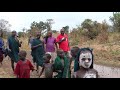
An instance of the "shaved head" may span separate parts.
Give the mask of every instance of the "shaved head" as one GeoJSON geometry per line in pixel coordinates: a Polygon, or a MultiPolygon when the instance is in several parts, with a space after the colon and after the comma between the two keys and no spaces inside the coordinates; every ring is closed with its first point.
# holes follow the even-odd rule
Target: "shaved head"
{"type": "Polygon", "coordinates": [[[50,37],[52,36],[52,31],[48,31],[48,35],[47,33],[48,37],[50,37]]]}
{"type": "Polygon", "coordinates": [[[41,36],[41,32],[36,32],[36,36],[39,40],[41,36]]]}
{"type": "Polygon", "coordinates": [[[62,27],[62,29],[60,31],[62,35],[64,35],[65,31],[62,27]]]}
{"type": "Polygon", "coordinates": [[[15,37],[17,33],[14,29],[12,32],[12,36],[15,37]]]}

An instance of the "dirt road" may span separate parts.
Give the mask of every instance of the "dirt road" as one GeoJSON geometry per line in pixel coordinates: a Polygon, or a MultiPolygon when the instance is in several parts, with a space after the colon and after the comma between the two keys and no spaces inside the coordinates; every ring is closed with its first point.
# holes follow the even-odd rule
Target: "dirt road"
{"type": "MultiPolygon", "coordinates": [[[[4,57],[3,64],[4,65],[0,66],[0,78],[15,78],[15,76],[13,72],[11,67],[11,63],[10,58],[6,57],[5,59],[4,57]]],[[[34,72],[31,72],[31,78],[38,78],[38,75],[36,71],[32,71],[34,72]]],[[[27,52],[27,58],[29,58],[32,62],[32,56],[31,58],[30,52],[27,52]]],[[[15,63],[15,65],[16,65],[16,64],[15,63]]]]}
{"type": "MultiPolygon", "coordinates": [[[[97,71],[98,69],[98,72],[101,78],[120,78],[120,68],[109,67],[98,65],[94,65],[94,67],[97,71]]],[[[10,59],[7,57],[6,57],[3,62],[3,64],[0,68],[0,78],[15,78],[15,77],[12,70],[11,65],[10,59]]],[[[31,72],[31,78],[38,78],[38,75],[36,71],[32,71],[34,72],[31,72]]],[[[32,59],[31,54],[30,56],[30,52],[26,52],[29,54],[27,54],[27,58],[32,59]]],[[[43,75],[41,78],[42,78],[45,76],[43,75]]]]}

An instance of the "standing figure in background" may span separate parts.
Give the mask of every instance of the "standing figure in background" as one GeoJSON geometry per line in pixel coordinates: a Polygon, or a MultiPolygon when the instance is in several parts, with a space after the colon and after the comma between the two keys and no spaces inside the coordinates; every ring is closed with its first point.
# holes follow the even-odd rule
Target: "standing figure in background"
{"type": "Polygon", "coordinates": [[[51,60],[51,62],[54,62],[56,55],[55,50],[55,46],[57,50],[58,48],[57,47],[56,40],[52,35],[52,31],[48,31],[47,35],[44,40],[44,44],[46,45],[45,50],[46,52],[50,52],[52,57],[51,60]]]}
{"type": "Polygon", "coordinates": [[[14,62],[17,63],[19,59],[18,52],[19,54],[19,47],[21,47],[22,42],[19,42],[19,41],[16,36],[16,31],[12,31],[12,35],[8,38],[8,48],[10,52],[9,57],[10,55],[11,61],[11,66],[14,72],[14,62]]]}
{"type": "Polygon", "coordinates": [[[37,32],[36,38],[33,40],[31,49],[32,49],[31,55],[32,53],[34,63],[36,63],[37,73],[40,65],[42,68],[43,64],[43,57],[45,53],[44,48],[44,43],[40,40],[41,34],[40,32],[37,32]]]}
{"type": "Polygon", "coordinates": [[[28,40],[28,44],[30,47],[31,49],[32,42],[34,38],[33,36],[32,38],[31,34],[28,40]]]}
{"type": "Polygon", "coordinates": [[[4,42],[2,38],[3,34],[1,30],[0,33],[0,63],[2,66],[2,63],[4,56],[3,57],[4,51],[4,42]]]}
{"type": "Polygon", "coordinates": [[[64,29],[61,29],[60,32],[61,34],[58,35],[56,39],[57,44],[58,42],[59,48],[60,49],[62,49],[65,53],[66,56],[69,57],[69,53],[68,53],[70,49],[69,44],[68,36],[66,35],[64,29]]]}
{"type": "Polygon", "coordinates": [[[72,57],[70,59],[70,67],[71,73],[71,77],[74,75],[77,70],[79,70],[79,65],[78,61],[76,61],[77,56],[80,49],[78,48],[80,47],[74,46],[76,47],[72,47],[71,50],[71,55],[72,57]]]}

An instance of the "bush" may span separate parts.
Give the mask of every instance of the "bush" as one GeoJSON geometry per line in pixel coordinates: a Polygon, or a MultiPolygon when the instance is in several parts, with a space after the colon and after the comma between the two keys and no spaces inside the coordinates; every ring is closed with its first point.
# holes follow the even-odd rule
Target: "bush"
{"type": "Polygon", "coordinates": [[[95,39],[98,34],[99,34],[97,30],[93,29],[89,31],[85,31],[81,34],[89,38],[89,39],[93,39],[91,40],[95,39]]]}
{"type": "Polygon", "coordinates": [[[98,38],[96,38],[99,43],[107,43],[108,41],[108,33],[101,33],[96,37],[98,38]]]}

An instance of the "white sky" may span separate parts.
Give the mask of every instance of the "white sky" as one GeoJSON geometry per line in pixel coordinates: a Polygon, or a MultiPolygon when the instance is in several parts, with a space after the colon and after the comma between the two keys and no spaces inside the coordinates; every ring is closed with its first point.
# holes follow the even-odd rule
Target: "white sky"
{"type": "Polygon", "coordinates": [[[60,30],[63,27],[67,25],[71,28],[69,29],[75,28],[77,24],[78,25],[79,25],[86,19],[92,19],[93,21],[97,20],[95,21],[102,22],[105,18],[107,22],[107,23],[111,24],[110,20],[109,22],[109,17],[112,16],[113,12],[0,12],[0,19],[4,19],[8,21],[9,21],[9,22],[12,26],[11,25],[11,30],[16,30],[18,33],[18,31],[22,31],[22,30],[24,27],[28,29],[29,29],[32,22],[35,21],[37,22],[42,21],[46,21],[48,19],[54,19],[54,23],[55,22],[52,26],[52,29],[56,30],[60,30]]]}

